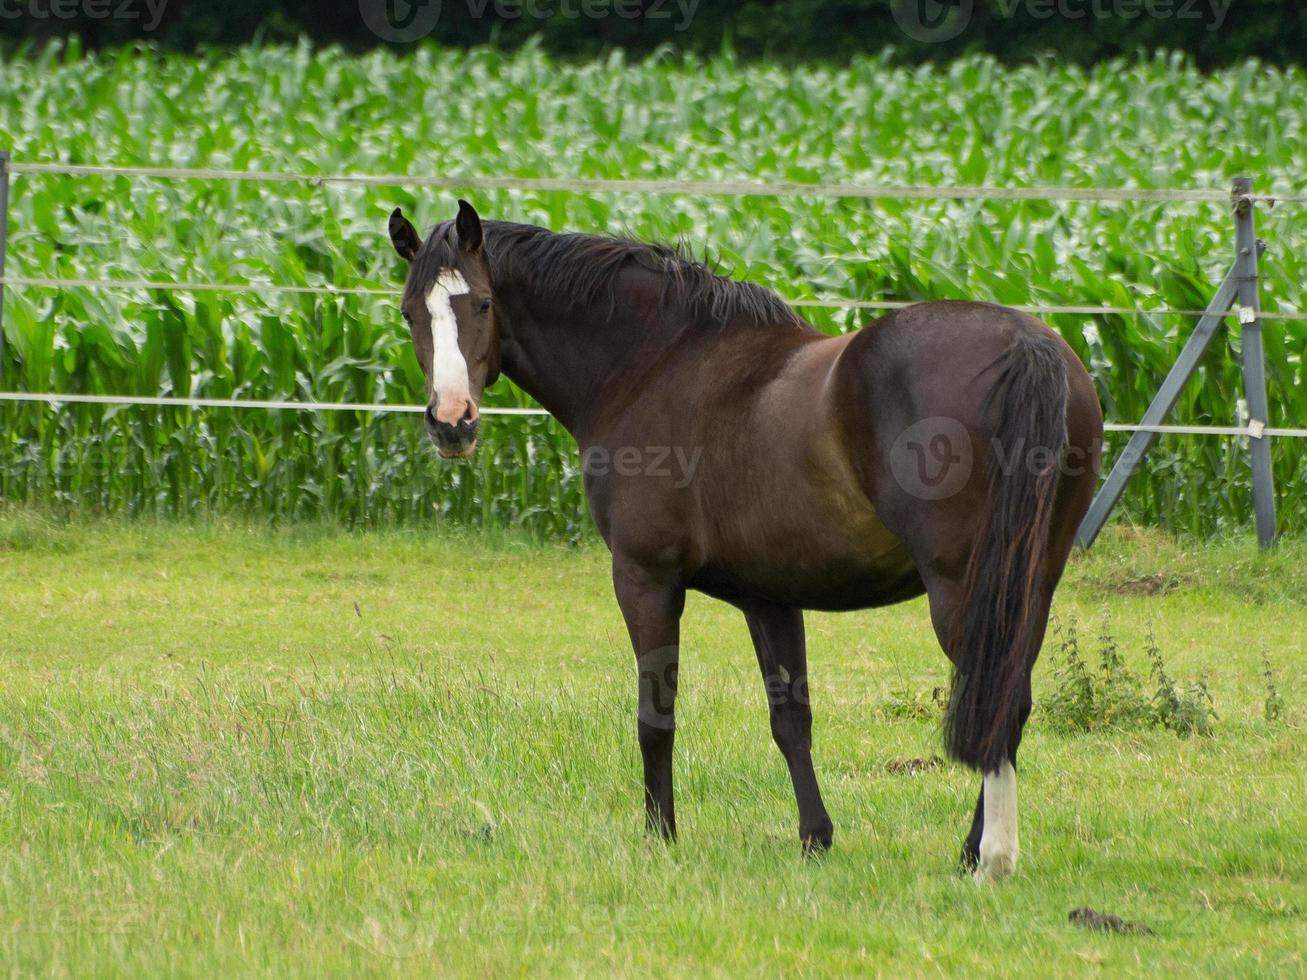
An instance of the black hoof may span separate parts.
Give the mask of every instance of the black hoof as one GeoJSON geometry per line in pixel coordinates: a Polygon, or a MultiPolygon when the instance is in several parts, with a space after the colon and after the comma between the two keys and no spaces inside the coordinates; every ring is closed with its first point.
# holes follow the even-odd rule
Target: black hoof
{"type": "Polygon", "coordinates": [[[821,857],[833,847],[833,827],[828,826],[805,832],[801,832],[801,837],[803,853],[806,857],[821,857]]]}
{"type": "Polygon", "coordinates": [[[654,817],[649,817],[646,821],[646,830],[650,837],[668,844],[675,843],[677,835],[676,827],[674,822],[670,823],[654,817]]]}

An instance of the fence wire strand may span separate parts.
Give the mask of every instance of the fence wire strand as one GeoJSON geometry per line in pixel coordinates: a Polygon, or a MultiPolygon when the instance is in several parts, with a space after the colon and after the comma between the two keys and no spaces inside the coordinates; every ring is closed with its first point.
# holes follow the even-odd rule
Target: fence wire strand
{"type": "MultiPolygon", "coordinates": [[[[345,287],[328,284],[300,286],[265,283],[211,283],[134,279],[100,279],[3,276],[0,280],[2,286],[61,289],[70,288],[173,291],[178,292],[215,292],[235,294],[283,294],[344,296],[353,295],[398,298],[403,290],[377,287],[345,287]]],[[[1202,317],[1206,310],[1084,305],[1035,305],[1021,304],[1008,307],[1027,313],[1043,315],[1129,315],[1202,317]]],[[[888,300],[862,300],[826,297],[798,297],[784,300],[795,308],[816,308],[887,311],[909,307],[921,301],[888,300]]],[[[1260,319],[1307,320],[1307,313],[1293,310],[1261,311],[1260,319]]]]}
{"type": "MultiPolygon", "coordinates": [[[[229,398],[181,397],[10,392],[0,392],[0,402],[56,404],[89,404],[111,406],[137,405],[159,407],[310,411],[342,411],[411,414],[422,414],[426,406],[371,403],[241,399],[229,398]]],[[[1135,432],[1139,431],[1176,435],[1213,435],[1254,438],[1267,437],[1307,438],[1307,428],[1262,427],[1256,430],[1251,426],[1141,425],[1119,423],[1106,423],[1103,429],[1110,432],[1135,432]]],[[[553,417],[543,408],[519,407],[487,407],[480,410],[481,415],[515,417],[553,417]]]]}
{"type": "MultiPolygon", "coordinates": [[[[937,186],[711,180],[565,178],[453,175],[401,175],[329,174],[195,168],[66,164],[62,163],[14,162],[9,167],[14,174],[208,180],[272,183],[303,183],[311,186],[348,185],[464,189],[661,194],[743,197],[755,196],[784,197],[808,196],[867,199],[1062,201],[1153,203],[1230,203],[1230,192],[1202,189],[1075,187],[941,187],[937,186]]],[[[1251,195],[1250,200],[1268,203],[1305,203],[1307,194],[1293,193],[1251,195]]]]}
{"type": "MultiPolygon", "coordinates": [[[[238,409],[247,410],[346,411],[409,414],[421,414],[426,411],[426,406],[377,403],[299,401],[295,400],[269,400],[205,397],[130,396],[82,394],[15,392],[0,392],[0,402],[59,404],[86,404],[110,406],[135,405],[161,407],[238,409]]],[[[540,408],[488,407],[480,410],[481,415],[512,416],[549,416],[548,412],[540,408]]]]}

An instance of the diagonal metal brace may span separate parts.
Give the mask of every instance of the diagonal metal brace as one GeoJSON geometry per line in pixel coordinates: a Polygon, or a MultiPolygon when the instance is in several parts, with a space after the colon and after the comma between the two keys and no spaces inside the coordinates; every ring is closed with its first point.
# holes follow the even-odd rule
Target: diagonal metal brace
{"type": "MultiPolygon", "coordinates": [[[[1239,291],[1237,276],[1240,267],[1237,262],[1224,279],[1176,361],[1144,414],[1141,425],[1156,426],[1162,424],[1178,399],[1184,386],[1196,370],[1200,360],[1234,303],[1239,291]]],[[[1077,533],[1076,544],[1081,550],[1090,547],[1125,490],[1126,485],[1159,434],[1149,431],[1136,431],[1117,458],[1111,471],[1095,498],[1077,533]]]]}

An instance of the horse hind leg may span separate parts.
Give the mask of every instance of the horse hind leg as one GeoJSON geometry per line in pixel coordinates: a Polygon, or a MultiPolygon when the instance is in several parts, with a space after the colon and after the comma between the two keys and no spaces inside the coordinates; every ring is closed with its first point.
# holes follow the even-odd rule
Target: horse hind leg
{"type": "MultiPolygon", "coordinates": [[[[1017,851],[1016,756],[1023,731],[1032,710],[1031,673],[1047,630],[1052,599],[1072,550],[1075,532],[1087,509],[1095,486],[1097,460],[1091,458],[1084,474],[1069,474],[1061,480],[1054,506],[1041,588],[1034,594],[1028,661],[1018,705],[1019,724],[1006,765],[999,772],[985,774],[977,801],[973,822],[962,848],[961,867],[982,880],[994,880],[1015,870],[1017,851]]],[[[948,650],[949,628],[960,596],[957,587],[938,586],[931,593],[932,618],[941,643],[948,650]]]]}
{"type": "Polygon", "coordinates": [[[799,811],[799,832],[804,852],[810,854],[830,849],[833,839],[833,826],[821,796],[811,756],[812,711],[809,703],[805,637],[802,611],[787,607],[763,606],[747,609],[745,613],[766,690],[773,738],[788,766],[799,811]]]}
{"type": "Polygon", "coordinates": [[[983,796],[984,824],[979,850],[979,860],[974,874],[977,882],[989,882],[1002,880],[1015,872],[1019,851],[1017,820],[1017,802],[1016,771],[1013,762],[1004,761],[997,772],[987,772],[983,779],[983,796]]]}
{"type": "MultiPolygon", "coordinates": [[[[1027,655],[1022,684],[1019,695],[1017,728],[1005,758],[995,767],[984,771],[971,826],[962,846],[960,868],[982,882],[1002,880],[1015,872],[1019,855],[1016,758],[1023,731],[1032,709],[1030,677],[1035,657],[1033,653],[1027,655]]],[[[956,580],[928,580],[927,585],[933,624],[942,647],[956,663],[960,653],[954,649],[953,624],[962,600],[961,584],[956,580]]],[[[1037,652],[1045,633],[1051,594],[1038,596],[1030,638],[1031,649],[1037,652]]]]}

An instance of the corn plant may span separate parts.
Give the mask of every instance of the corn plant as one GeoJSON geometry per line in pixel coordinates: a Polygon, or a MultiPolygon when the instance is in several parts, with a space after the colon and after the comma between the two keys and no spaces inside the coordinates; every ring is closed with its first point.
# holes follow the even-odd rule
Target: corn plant
{"type": "MultiPolygon", "coordinates": [[[[74,44],[0,59],[0,143],[20,159],[318,173],[378,173],[730,179],[954,185],[1189,186],[1224,188],[1236,173],[1255,175],[1260,189],[1296,189],[1301,165],[1297,127],[1307,95],[1307,74],[1250,63],[1205,76],[1179,57],[1114,62],[1087,69],[1048,62],[1009,69],[982,55],[935,67],[898,68],[880,57],[800,68],[670,55],[561,64],[530,45],[514,53],[423,47],[408,55],[257,46],[187,57],[136,47],[85,55],[74,44]]],[[[562,193],[464,190],[485,215],[566,228],[693,242],[728,273],[771,285],[785,296],[875,299],[978,298],[1010,303],[1201,309],[1232,258],[1232,223],[1224,205],[877,200],[562,193]]],[[[0,409],[0,494],[6,500],[134,513],[244,512],[281,518],[326,517],[350,523],[450,523],[524,527],[543,536],[576,536],[587,528],[575,450],[559,426],[545,419],[489,419],[480,456],[456,465],[436,463],[413,417],[365,414],[3,405],[0,409]]],[[[416,403],[423,383],[393,300],[381,297],[11,287],[6,291],[4,387],[24,390],[416,403]]],[[[454,194],[392,187],[19,175],[12,179],[9,273],[41,277],[399,287],[403,270],[384,237],[386,214],[397,205],[429,222],[451,216],[454,194]]],[[[1251,509],[1245,448],[1232,438],[1164,437],[1124,498],[1125,516],[1199,534],[1247,526],[1251,509]]],[[[1184,316],[1059,315],[1048,318],[1089,365],[1109,420],[1137,421],[1193,325],[1184,316]]],[[[1291,202],[1261,215],[1267,309],[1307,305],[1307,214],[1291,202]]],[[[1237,325],[1231,324],[1181,398],[1175,421],[1230,425],[1241,393],[1237,325]]],[[[1272,424],[1307,425],[1306,326],[1275,319],[1266,328],[1272,424]]],[[[1303,529],[1307,446],[1286,438],[1273,445],[1283,525],[1303,529]]],[[[832,332],[860,327],[873,313],[804,308],[818,326],[832,332]]],[[[503,383],[487,404],[527,405],[522,393],[503,383]]]]}

